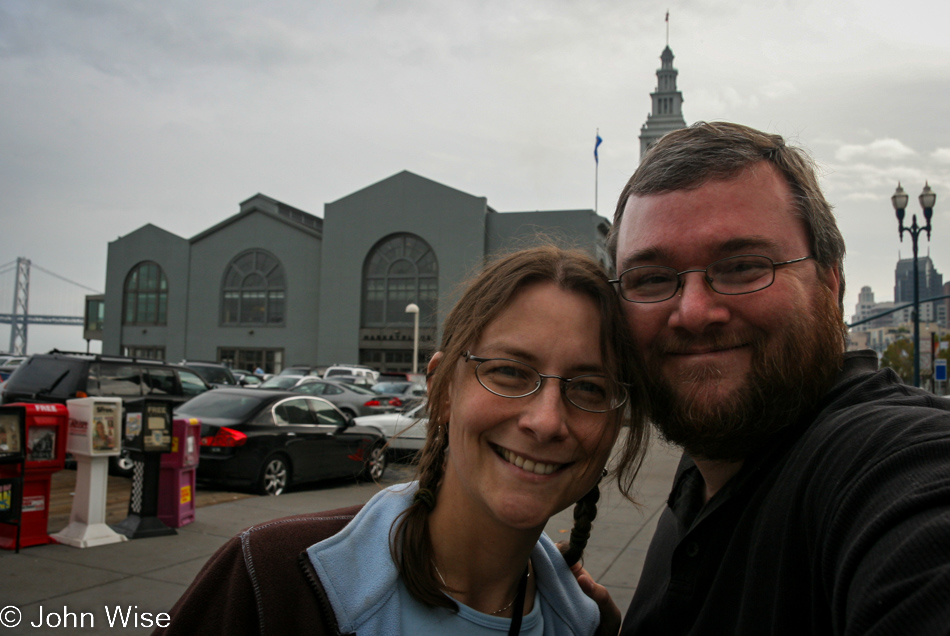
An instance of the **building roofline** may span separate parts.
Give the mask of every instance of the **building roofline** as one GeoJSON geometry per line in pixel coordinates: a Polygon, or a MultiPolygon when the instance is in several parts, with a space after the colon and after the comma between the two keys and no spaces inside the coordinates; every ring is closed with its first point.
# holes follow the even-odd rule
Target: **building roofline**
{"type": "Polygon", "coordinates": [[[298,230],[322,239],[322,231],[323,219],[265,195],[258,193],[240,203],[240,211],[188,239],[193,244],[198,242],[224,228],[252,214],[259,213],[286,224],[298,230]]]}

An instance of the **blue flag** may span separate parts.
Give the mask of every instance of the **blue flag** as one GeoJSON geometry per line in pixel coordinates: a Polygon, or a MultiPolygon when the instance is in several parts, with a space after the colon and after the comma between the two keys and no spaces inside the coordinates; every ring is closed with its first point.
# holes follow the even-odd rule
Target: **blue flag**
{"type": "Polygon", "coordinates": [[[594,151],[595,163],[599,164],[598,149],[602,142],[603,141],[601,137],[598,132],[596,136],[595,147],[594,151]]]}

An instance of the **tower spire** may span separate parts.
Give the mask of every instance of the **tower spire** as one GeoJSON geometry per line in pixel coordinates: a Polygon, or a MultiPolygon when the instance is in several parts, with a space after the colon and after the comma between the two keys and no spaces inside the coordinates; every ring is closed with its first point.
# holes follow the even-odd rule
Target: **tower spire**
{"type": "Polygon", "coordinates": [[[681,92],[677,90],[677,78],[678,72],[673,66],[674,55],[669,46],[669,11],[667,11],[665,20],[667,33],[667,44],[660,57],[662,66],[657,70],[657,87],[651,95],[652,101],[652,110],[641,130],[640,138],[641,144],[641,161],[648,149],[654,145],[665,133],[687,127],[682,114],[682,107],[683,97],[681,92]]]}

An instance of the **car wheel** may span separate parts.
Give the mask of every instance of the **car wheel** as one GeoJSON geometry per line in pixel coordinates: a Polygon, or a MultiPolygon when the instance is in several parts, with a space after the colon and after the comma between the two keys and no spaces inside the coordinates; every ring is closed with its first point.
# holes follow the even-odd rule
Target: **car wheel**
{"type": "Polygon", "coordinates": [[[257,488],[259,494],[273,496],[280,495],[284,490],[289,482],[290,474],[290,469],[286,460],[284,457],[275,455],[267,458],[262,467],[257,488]]]}
{"type": "Polygon", "coordinates": [[[360,478],[367,481],[378,481],[383,477],[388,462],[386,453],[383,444],[375,444],[366,456],[360,478]]]}

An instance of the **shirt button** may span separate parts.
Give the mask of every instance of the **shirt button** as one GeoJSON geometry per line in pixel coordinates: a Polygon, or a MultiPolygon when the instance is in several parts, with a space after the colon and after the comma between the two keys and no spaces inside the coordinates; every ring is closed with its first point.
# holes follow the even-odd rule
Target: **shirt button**
{"type": "Polygon", "coordinates": [[[687,546],[686,552],[689,557],[695,557],[699,554],[700,550],[700,545],[696,542],[690,542],[687,546]]]}

